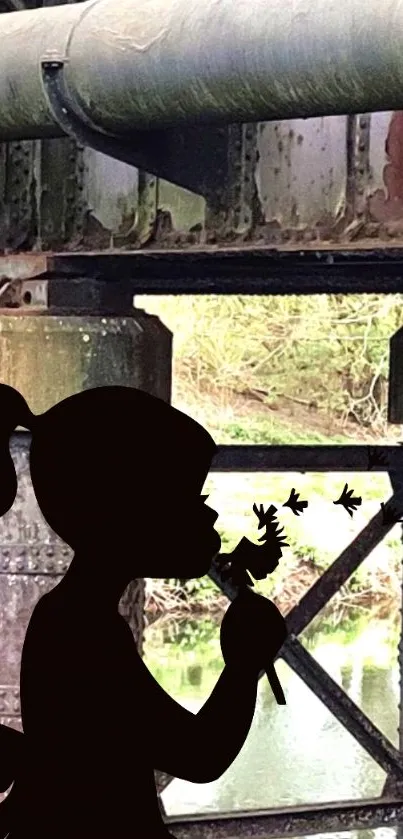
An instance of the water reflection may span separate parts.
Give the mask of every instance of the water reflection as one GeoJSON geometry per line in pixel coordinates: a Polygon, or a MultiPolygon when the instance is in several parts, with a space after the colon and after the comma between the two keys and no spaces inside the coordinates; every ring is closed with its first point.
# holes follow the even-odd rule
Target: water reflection
{"type": "MultiPolygon", "coordinates": [[[[287,706],[277,706],[266,679],[260,681],[255,719],[243,750],[230,768],[218,781],[200,786],[175,779],[162,796],[168,815],[288,806],[307,803],[375,797],[381,794],[385,778],[383,771],[284,662],[280,661],[277,666],[280,679],[286,693],[287,706]]],[[[399,680],[397,668],[398,620],[395,615],[389,621],[369,621],[365,617],[335,630],[318,620],[310,626],[302,637],[304,644],[333,678],[392,742],[397,745],[399,680]]],[[[208,620],[192,620],[159,628],[156,624],[147,631],[145,650],[147,664],[163,687],[185,707],[197,712],[212,690],[223,667],[219,643],[219,626],[208,620]]],[[[383,829],[375,831],[359,831],[363,839],[376,834],[376,839],[388,839],[394,831],[383,829]]],[[[230,712],[224,724],[230,724],[230,712]]]]}

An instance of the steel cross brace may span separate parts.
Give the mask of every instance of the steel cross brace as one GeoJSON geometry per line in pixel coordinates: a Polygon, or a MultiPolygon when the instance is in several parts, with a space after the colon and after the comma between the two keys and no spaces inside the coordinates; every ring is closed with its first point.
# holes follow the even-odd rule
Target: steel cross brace
{"type": "MultiPolygon", "coordinates": [[[[297,637],[327,604],[340,588],[359,567],[363,561],[382,540],[394,526],[394,520],[384,522],[385,513],[403,514],[403,474],[400,463],[401,448],[393,447],[374,447],[372,453],[378,464],[368,463],[367,471],[377,465],[380,471],[388,471],[394,492],[384,506],[384,512],[380,511],[375,515],[290,612],[286,618],[287,627],[290,634],[279,655],[303,680],[315,694],[376,762],[384,769],[396,792],[403,782],[403,760],[400,753],[302,645],[297,637]],[[398,473],[391,466],[392,456],[399,467],[398,473]]],[[[214,563],[208,575],[231,601],[238,595],[238,589],[229,581],[223,582],[217,567],[214,563]]],[[[349,469],[346,464],[342,469],[349,469]]],[[[286,449],[296,447],[280,447],[286,449]]]]}
{"type": "MultiPolygon", "coordinates": [[[[300,642],[297,637],[329,601],[332,597],[394,525],[383,523],[383,516],[381,510],[369,523],[291,611],[286,618],[287,627],[290,633],[277,658],[282,658],[303,680],[326,705],[333,714],[384,770],[387,774],[403,779],[403,762],[399,752],[329,675],[300,642]]],[[[219,573],[211,570],[210,576],[223,592],[232,600],[238,595],[238,589],[227,582],[222,582],[219,573]]],[[[403,509],[403,491],[390,498],[385,507],[390,509],[393,501],[396,509],[403,509]]]]}
{"type": "MultiPolygon", "coordinates": [[[[290,635],[278,655],[288,664],[326,705],[333,714],[385,771],[390,776],[403,781],[403,759],[399,752],[316,661],[296,638],[321,610],[394,526],[394,521],[384,522],[384,514],[390,512],[403,514],[403,475],[392,470],[387,463],[387,470],[391,474],[394,493],[384,506],[384,513],[380,510],[312,587],[308,591],[297,606],[287,615],[286,622],[290,635]]],[[[232,600],[237,596],[239,590],[228,582],[222,583],[218,570],[212,569],[209,575],[225,594],[232,600]]]]}
{"type": "MultiPolygon", "coordinates": [[[[178,839],[230,839],[252,835],[262,839],[345,830],[372,828],[382,825],[399,826],[403,820],[403,806],[400,800],[403,776],[403,765],[400,753],[305,649],[296,636],[305,628],[394,526],[394,521],[386,522],[381,510],[368,524],[291,611],[286,619],[290,635],[279,654],[324,703],[333,714],[387,773],[387,780],[382,797],[370,801],[342,802],[291,808],[225,814],[166,818],[166,822],[173,827],[178,839]]],[[[394,493],[384,506],[384,512],[403,513],[403,472],[388,469],[394,493]]],[[[232,601],[237,595],[239,590],[228,581],[222,582],[218,568],[213,565],[209,576],[232,601]]]]}

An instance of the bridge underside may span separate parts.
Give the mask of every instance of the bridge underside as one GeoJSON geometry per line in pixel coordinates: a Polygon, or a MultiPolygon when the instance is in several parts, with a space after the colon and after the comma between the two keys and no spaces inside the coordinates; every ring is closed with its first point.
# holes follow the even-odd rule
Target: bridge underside
{"type": "MultiPolygon", "coordinates": [[[[342,252],[329,250],[279,251],[253,248],[233,249],[226,251],[206,250],[103,253],[18,254],[0,257],[2,312],[17,315],[55,309],[73,313],[83,309],[90,313],[115,310],[137,294],[234,294],[403,293],[403,250],[348,249],[342,252]]],[[[334,802],[252,812],[242,812],[182,818],[165,817],[179,839],[233,839],[238,836],[280,837],[400,826],[403,820],[402,704],[400,700],[399,750],[393,745],[316,661],[297,637],[328,603],[395,524],[396,518],[385,524],[385,514],[379,511],[288,614],[287,622],[290,635],[280,655],[386,773],[387,779],[381,796],[377,799],[334,802]]],[[[384,509],[403,514],[403,449],[398,446],[336,445],[246,446],[220,446],[212,470],[225,472],[350,471],[388,472],[393,492],[384,509]]],[[[390,412],[399,412],[399,374],[390,383],[390,412]]],[[[210,576],[231,600],[237,593],[235,588],[222,583],[213,566],[210,576]]],[[[399,648],[400,678],[403,664],[402,643],[399,648]]],[[[166,777],[160,788],[170,780],[166,777]]]]}

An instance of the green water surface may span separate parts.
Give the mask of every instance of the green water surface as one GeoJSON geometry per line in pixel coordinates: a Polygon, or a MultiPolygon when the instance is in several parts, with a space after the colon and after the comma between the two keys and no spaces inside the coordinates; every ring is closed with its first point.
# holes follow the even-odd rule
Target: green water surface
{"type": "MultiPolygon", "coordinates": [[[[277,706],[266,679],[260,681],[255,717],[247,741],[234,763],[218,781],[202,785],[176,780],[162,793],[167,815],[222,812],[374,797],[380,795],[385,779],[384,772],[285,663],[279,660],[276,667],[286,694],[287,706],[277,706]]],[[[340,627],[332,628],[319,617],[303,633],[301,640],[315,658],[393,744],[397,745],[399,686],[397,651],[400,627],[397,615],[385,620],[373,620],[368,612],[340,627]]],[[[203,705],[215,685],[223,666],[219,642],[219,625],[210,620],[193,618],[178,622],[167,621],[156,623],[147,630],[145,656],[147,665],[165,690],[184,706],[195,712],[203,705]]],[[[377,839],[395,834],[390,828],[365,833],[377,833],[377,839]]],[[[224,724],[231,725],[231,715],[237,711],[235,701],[224,724]]]]}

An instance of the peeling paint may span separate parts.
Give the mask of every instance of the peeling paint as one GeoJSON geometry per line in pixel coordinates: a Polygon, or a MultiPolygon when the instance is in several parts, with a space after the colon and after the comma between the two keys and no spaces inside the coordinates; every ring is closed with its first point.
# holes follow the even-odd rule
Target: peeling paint
{"type": "Polygon", "coordinates": [[[387,136],[385,140],[385,154],[388,161],[383,169],[384,190],[378,189],[369,199],[369,207],[372,218],[377,221],[401,221],[403,229],[403,111],[396,111],[392,115],[387,136]]]}
{"type": "MultiPolygon", "coordinates": [[[[32,154],[31,144],[13,144],[0,157],[0,244],[6,254],[20,250],[36,259],[41,248],[57,251],[101,251],[112,248],[130,250],[139,247],[184,249],[211,244],[219,247],[244,242],[275,246],[312,246],[316,243],[398,245],[403,242],[403,111],[367,115],[326,117],[258,124],[253,139],[247,139],[247,126],[225,129],[210,146],[202,147],[203,135],[196,136],[190,148],[178,146],[179,159],[189,170],[193,165],[201,170],[200,183],[208,180],[214,187],[209,198],[203,197],[87,148],[75,174],[73,165],[60,193],[60,172],[65,158],[61,145],[57,164],[54,141],[41,142],[38,154],[32,154]],[[148,185],[145,191],[141,186],[145,178],[148,185]]],[[[38,265],[30,262],[25,276],[37,276],[38,265]]]]}
{"type": "Polygon", "coordinates": [[[256,175],[260,200],[267,225],[277,221],[282,228],[303,227],[313,229],[325,219],[327,224],[331,217],[335,224],[341,195],[345,194],[346,176],[346,117],[330,117],[305,121],[299,120],[277,123],[266,123],[263,131],[259,133],[258,146],[260,159],[256,175]]]}

